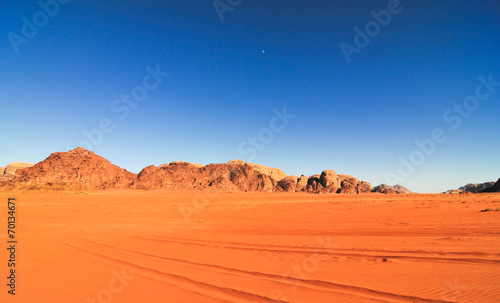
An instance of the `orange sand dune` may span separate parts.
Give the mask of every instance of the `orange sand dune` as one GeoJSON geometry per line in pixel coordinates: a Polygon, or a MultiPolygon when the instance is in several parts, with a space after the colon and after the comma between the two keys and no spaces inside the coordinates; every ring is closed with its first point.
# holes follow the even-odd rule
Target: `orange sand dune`
{"type": "Polygon", "coordinates": [[[0,219],[2,246],[0,254],[1,285],[0,302],[82,302],[386,302],[500,302],[500,211],[479,212],[483,209],[500,207],[500,194],[456,195],[321,195],[290,193],[206,193],[194,191],[109,191],[86,194],[15,194],[17,205],[17,296],[9,295],[7,285],[7,194],[0,194],[0,219]]]}

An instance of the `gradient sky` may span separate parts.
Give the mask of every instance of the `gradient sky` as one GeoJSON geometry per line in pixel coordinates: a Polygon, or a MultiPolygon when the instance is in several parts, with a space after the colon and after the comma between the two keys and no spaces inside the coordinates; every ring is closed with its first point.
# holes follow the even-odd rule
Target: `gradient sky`
{"type": "Polygon", "coordinates": [[[15,161],[38,163],[53,152],[76,148],[85,138],[82,132],[97,128],[103,119],[110,119],[115,129],[92,149],[113,163],[136,173],[146,166],[180,160],[204,164],[240,159],[280,168],[288,174],[311,175],[330,168],[374,184],[387,183],[386,172],[398,174],[401,158],[408,159],[417,148],[414,141],[428,139],[435,128],[442,128],[447,138],[399,183],[416,192],[440,192],[469,183],[493,181],[500,177],[500,86],[479,105],[459,127],[443,119],[444,113],[474,94],[482,76],[500,83],[500,1],[471,1],[401,0],[401,13],[392,15],[390,23],[348,62],[339,46],[343,41],[354,46],[355,27],[363,28],[375,18],[369,12],[387,9],[389,1],[257,1],[244,0],[220,20],[212,1],[70,1],[59,8],[27,43],[20,43],[16,54],[9,38],[10,33],[22,36],[23,18],[32,21],[42,9],[35,0],[3,2],[1,13],[0,74],[1,133],[0,166],[15,161]],[[147,65],[170,74],[124,119],[111,109],[113,102],[142,83],[147,65]],[[251,136],[266,134],[276,110],[285,109],[296,116],[252,158],[238,149],[251,136]]]}

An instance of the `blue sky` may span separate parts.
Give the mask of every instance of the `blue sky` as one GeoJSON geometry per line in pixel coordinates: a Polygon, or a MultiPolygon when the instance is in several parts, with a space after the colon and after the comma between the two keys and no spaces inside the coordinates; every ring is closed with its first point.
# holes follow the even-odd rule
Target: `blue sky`
{"type": "Polygon", "coordinates": [[[417,192],[439,192],[473,182],[493,181],[500,177],[499,140],[500,86],[489,92],[486,87],[478,89],[485,97],[478,104],[470,103],[467,119],[454,111],[454,104],[464,105],[464,99],[475,95],[480,76],[500,83],[500,1],[394,1],[244,1],[224,13],[222,22],[212,1],[71,1],[47,6],[53,17],[45,13],[36,1],[2,4],[0,23],[3,37],[0,44],[1,165],[16,161],[39,163],[52,152],[75,148],[87,139],[82,132],[95,130],[103,120],[110,122],[112,131],[95,138],[92,150],[118,165],[136,173],[146,166],[180,160],[204,164],[225,162],[237,158],[283,169],[287,174],[310,175],[331,169],[377,184],[390,182],[389,175],[399,183],[417,192]],[[123,95],[139,91],[149,67],[169,74],[124,118],[111,105],[123,95]],[[397,7],[386,27],[380,25],[368,44],[351,55],[349,64],[339,45],[343,42],[355,47],[356,26],[366,35],[366,25],[377,22],[369,12],[388,11],[397,7]],[[415,140],[428,140],[436,128],[441,128],[447,138],[428,154],[418,150],[415,140]],[[295,116],[286,125],[275,119],[275,110],[284,110],[295,116]],[[28,38],[23,33],[24,19],[36,24],[36,34],[28,38]],[[401,162],[414,155],[411,173],[400,174],[401,162]],[[258,138],[259,146],[252,145],[250,137],[258,138]],[[272,120],[280,128],[269,128],[272,120]],[[442,115],[451,110],[446,121],[442,115]],[[254,157],[246,151],[255,150],[254,157]]]}

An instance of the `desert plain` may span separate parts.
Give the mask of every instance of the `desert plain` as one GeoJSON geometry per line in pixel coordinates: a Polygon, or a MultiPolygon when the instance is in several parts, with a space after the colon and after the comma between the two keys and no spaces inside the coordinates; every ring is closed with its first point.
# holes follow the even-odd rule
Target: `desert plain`
{"type": "MultiPolygon", "coordinates": [[[[500,210],[500,194],[363,194],[359,195],[261,192],[229,193],[189,190],[110,190],[85,193],[0,193],[1,226],[7,230],[7,198],[15,196],[17,205],[17,287],[15,296],[7,294],[7,266],[2,266],[3,289],[0,293],[0,302],[42,302],[59,303],[76,302],[395,302],[500,302],[500,210]]],[[[3,247],[0,256],[1,263],[8,261],[8,251],[3,247]]],[[[8,235],[2,231],[0,238],[4,244],[8,235]]]]}

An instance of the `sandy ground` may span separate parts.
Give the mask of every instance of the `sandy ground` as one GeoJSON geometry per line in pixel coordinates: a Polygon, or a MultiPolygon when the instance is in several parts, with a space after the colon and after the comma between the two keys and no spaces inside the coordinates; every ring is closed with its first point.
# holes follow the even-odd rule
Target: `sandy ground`
{"type": "Polygon", "coordinates": [[[500,207],[500,194],[458,195],[327,195],[275,193],[207,193],[192,191],[115,191],[84,194],[17,194],[17,248],[16,297],[7,293],[7,194],[0,194],[0,221],[2,246],[0,252],[1,291],[0,302],[65,302],[373,302],[500,302],[500,211],[479,212],[483,209],[500,207]]]}

